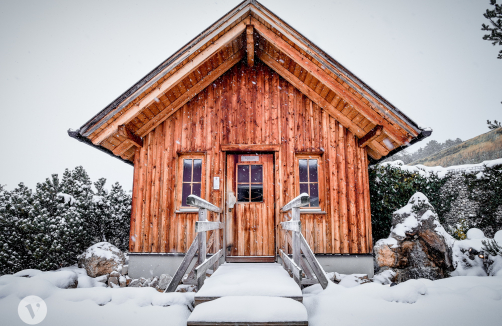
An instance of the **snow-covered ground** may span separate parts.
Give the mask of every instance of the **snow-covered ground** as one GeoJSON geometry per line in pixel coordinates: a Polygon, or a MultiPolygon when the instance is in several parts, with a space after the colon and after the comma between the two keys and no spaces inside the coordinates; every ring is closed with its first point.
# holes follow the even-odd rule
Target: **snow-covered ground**
{"type": "Polygon", "coordinates": [[[85,270],[74,267],[51,272],[42,272],[35,270],[27,270],[11,275],[0,276],[0,326],[27,325],[18,317],[18,305],[21,299],[29,295],[35,295],[43,299],[47,306],[47,315],[44,321],[37,325],[65,326],[134,325],[185,325],[192,306],[194,293],[159,293],[153,288],[109,288],[87,276],[85,270]],[[64,289],[76,278],[78,278],[78,288],[64,289]]]}
{"type": "Polygon", "coordinates": [[[484,325],[502,325],[502,277],[466,277],[455,277],[433,281],[423,279],[407,281],[392,287],[375,283],[370,283],[349,287],[330,283],[327,289],[323,291],[319,285],[314,285],[304,290],[304,303],[307,308],[309,316],[309,325],[383,325],[387,326],[396,325],[484,325]]]}
{"type": "MultiPolygon", "coordinates": [[[[304,289],[304,303],[308,312],[310,325],[469,325],[500,325],[502,320],[502,276],[488,277],[461,276],[434,281],[424,279],[407,281],[392,287],[375,282],[359,284],[356,277],[350,275],[344,277],[339,284],[330,283],[324,292],[318,284],[304,289]]],[[[29,295],[36,295],[44,299],[48,308],[47,318],[39,325],[97,326],[102,325],[186,325],[186,321],[190,314],[194,293],[160,293],[152,288],[107,288],[86,275],[84,270],[72,267],[52,272],[42,272],[34,270],[26,270],[13,275],[0,276],[0,325],[26,325],[19,319],[17,311],[20,300],[29,295]],[[73,282],[78,277],[78,288],[62,289],[73,282]]]]}

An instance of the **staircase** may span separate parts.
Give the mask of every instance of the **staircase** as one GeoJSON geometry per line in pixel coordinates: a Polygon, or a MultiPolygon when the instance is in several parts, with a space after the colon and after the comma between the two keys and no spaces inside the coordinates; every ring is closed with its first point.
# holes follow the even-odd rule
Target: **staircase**
{"type": "Polygon", "coordinates": [[[195,308],[188,320],[188,325],[297,325],[308,325],[308,318],[306,309],[302,303],[302,291],[280,264],[274,263],[225,263],[210,277],[205,280],[204,284],[195,296],[195,308]]]}
{"type": "MultiPolygon", "coordinates": [[[[209,258],[206,257],[207,248],[206,231],[223,229],[223,222],[208,222],[207,217],[210,212],[221,214],[221,209],[195,195],[190,195],[187,200],[188,204],[199,208],[199,219],[194,227],[197,235],[165,292],[173,292],[180,283],[197,284],[199,289],[195,297],[195,307],[186,325],[308,325],[308,317],[306,308],[302,303],[302,286],[318,283],[325,289],[329,283],[322,268],[301,232],[300,207],[308,205],[310,197],[306,194],[301,194],[282,208],[283,213],[291,210],[292,220],[280,224],[286,235],[287,241],[292,249],[292,258],[282,250],[279,250],[282,265],[275,263],[226,263],[219,267],[220,258],[224,255],[222,248],[209,258]],[[197,252],[197,262],[189,273],[187,278],[182,280],[197,252]],[[206,280],[206,271],[213,266],[214,273],[206,280]]],[[[221,248],[219,242],[217,248],[221,248]]],[[[213,241],[208,241],[213,245],[213,241]]]]}

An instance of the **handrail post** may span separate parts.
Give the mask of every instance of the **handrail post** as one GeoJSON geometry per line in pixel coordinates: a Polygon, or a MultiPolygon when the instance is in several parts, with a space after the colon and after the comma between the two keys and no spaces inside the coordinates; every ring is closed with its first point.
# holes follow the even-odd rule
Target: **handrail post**
{"type": "MultiPolygon", "coordinates": [[[[200,265],[205,261],[206,257],[206,232],[198,232],[197,236],[198,238],[198,254],[197,265],[200,265]]],[[[206,208],[199,208],[198,215],[198,220],[201,221],[207,221],[207,212],[208,212],[206,208]]],[[[200,290],[204,282],[205,278],[205,274],[198,278],[197,281],[198,289],[200,290]]]]}
{"type": "MultiPolygon", "coordinates": [[[[293,253],[293,259],[294,263],[298,266],[300,266],[301,252],[301,246],[299,232],[301,232],[301,230],[299,231],[292,231],[293,253]]],[[[293,207],[292,210],[292,221],[300,221],[300,208],[298,207],[293,207]]]]}

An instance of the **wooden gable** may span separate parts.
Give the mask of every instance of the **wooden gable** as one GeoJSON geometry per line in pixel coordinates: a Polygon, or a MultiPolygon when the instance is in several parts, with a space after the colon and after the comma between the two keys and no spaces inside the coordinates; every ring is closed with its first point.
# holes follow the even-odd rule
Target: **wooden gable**
{"type": "Polygon", "coordinates": [[[136,148],[141,147],[143,138],[228,70],[243,59],[251,66],[258,59],[276,72],[356,136],[359,140],[359,146],[367,146],[367,152],[375,161],[403,146],[429,135],[407,117],[332,58],[255,0],[248,0],[243,2],[160,65],[79,129],[70,135],[132,163],[136,148]]]}

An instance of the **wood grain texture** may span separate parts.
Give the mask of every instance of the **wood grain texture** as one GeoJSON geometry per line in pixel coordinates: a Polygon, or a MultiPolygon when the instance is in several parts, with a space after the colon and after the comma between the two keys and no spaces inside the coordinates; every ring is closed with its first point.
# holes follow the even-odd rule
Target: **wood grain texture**
{"type": "MultiPolygon", "coordinates": [[[[278,247],[290,254],[286,238],[277,223],[291,219],[288,213],[279,212],[279,208],[299,194],[299,184],[296,168],[299,155],[310,155],[319,159],[321,173],[319,181],[321,214],[307,213],[300,216],[303,235],[315,253],[370,253],[372,248],[368,177],[367,171],[369,147],[360,148],[354,135],[309,98],[255,57],[254,67],[247,66],[247,57],[243,59],[204,89],[143,138],[143,147],[136,149],[133,157],[135,163],[130,243],[130,252],[186,252],[195,236],[196,213],[176,213],[180,204],[180,158],[184,155],[203,157],[205,181],[200,197],[225,210],[223,215],[209,213],[208,220],[225,222],[226,246],[225,254],[229,256],[239,254],[276,255],[278,247]],[[239,209],[249,217],[241,221],[233,219],[226,209],[224,191],[236,188],[229,175],[235,175],[232,165],[240,148],[247,153],[271,153],[271,168],[264,176],[266,184],[274,184],[271,196],[274,202],[264,210],[257,210],[250,205],[239,209]],[[220,177],[220,190],[213,190],[213,177],[220,177]],[[258,224],[263,226],[251,232],[243,232],[258,224]]],[[[341,101],[333,95],[332,102],[335,108],[341,101]]],[[[223,241],[223,231],[213,241],[223,241]]],[[[211,254],[220,245],[212,245],[211,254]]],[[[303,73],[297,72],[300,79],[303,73]]]]}

